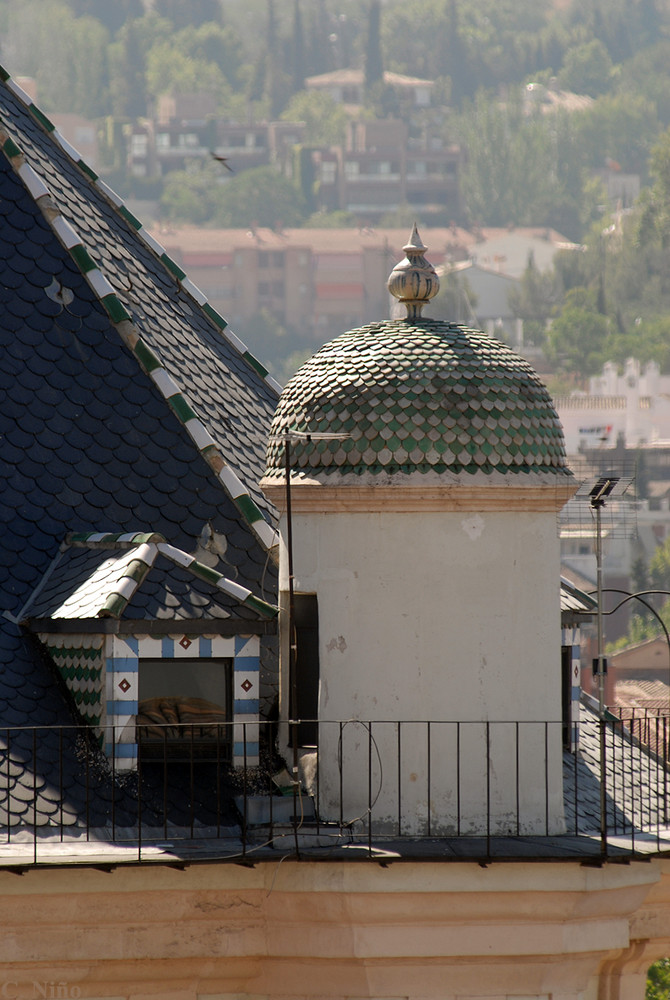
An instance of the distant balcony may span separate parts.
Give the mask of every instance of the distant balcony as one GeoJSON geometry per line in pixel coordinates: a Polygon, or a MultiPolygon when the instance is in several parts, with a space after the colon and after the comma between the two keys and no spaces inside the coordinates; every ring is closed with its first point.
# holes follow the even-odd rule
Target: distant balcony
{"type": "Polygon", "coordinates": [[[387,864],[395,860],[466,861],[580,860],[594,863],[670,853],[669,768],[670,718],[645,716],[644,721],[599,718],[585,709],[576,728],[557,722],[342,721],[318,723],[320,749],[303,747],[296,751],[298,781],[293,782],[293,750],[278,752],[278,740],[293,739],[291,724],[151,725],[150,729],[108,733],[87,726],[0,730],[0,867],[18,870],[37,865],[86,864],[106,867],[142,863],[182,865],[204,860],[254,863],[289,856],[312,860],[371,860],[387,864]],[[118,746],[121,736],[139,745],[138,767],[129,773],[102,752],[102,745],[118,746]],[[232,766],[231,746],[259,744],[259,766],[232,766]],[[577,751],[561,748],[577,739],[577,751]]]}

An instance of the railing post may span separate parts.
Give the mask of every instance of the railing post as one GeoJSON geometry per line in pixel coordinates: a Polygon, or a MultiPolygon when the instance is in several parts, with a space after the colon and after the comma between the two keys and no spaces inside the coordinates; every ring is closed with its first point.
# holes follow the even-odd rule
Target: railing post
{"type": "Polygon", "coordinates": [[[549,836],[549,743],[548,728],[549,724],[546,720],[544,724],[545,764],[545,836],[549,836]]]}
{"type": "Polygon", "coordinates": [[[519,745],[519,721],[515,722],[515,785],[516,807],[516,835],[520,836],[520,768],[519,745]]]}
{"type": "Polygon", "coordinates": [[[190,839],[194,840],[195,804],[195,773],[194,764],[195,742],[195,725],[191,722],[190,729],[190,752],[189,769],[190,791],[190,805],[189,809],[190,819],[190,839]]]}
{"type": "Polygon", "coordinates": [[[401,721],[397,721],[396,725],[397,739],[397,783],[398,805],[398,836],[402,836],[402,776],[401,759],[402,755],[401,734],[401,721]]]}
{"type": "Polygon", "coordinates": [[[343,766],[344,758],[343,735],[343,724],[340,720],[338,724],[339,730],[338,755],[339,773],[339,824],[341,830],[343,826],[343,766]]]}
{"type": "Polygon", "coordinates": [[[86,822],[86,842],[90,843],[90,756],[89,733],[85,731],[84,735],[85,751],[85,800],[86,822]]]}
{"type": "MultiPolygon", "coordinates": [[[[59,825],[60,841],[63,842],[64,838],[63,808],[64,786],[63,748],[63,730],[61,726],[59,729],[59,790],[60,812],[60,821],[59,825]]],[[[114,796],[112,796],[112,805],[114,802],[114,796]]]]}
{"type": "Polygon", "coordinates": [[[372,856],[372,721],[369,721],[368,726],[368,847],[369,855],[372,856]]]}
{"type": "Polygon", "coordinates": [[[429,838],[431,835],[431,723],[429,720],[427,723],[427,834],[429,838]]]}
{"type": "Polygon", "coordinates": [[[246,857],[248,814],[248,795],[247,772],[247,751],[246,728],[246,723],[242,723],[243,743],[243,805],[242,828],[242,857],[246,857]]]}
{"type": "Polygon", "coordinates": [[[137,778],[138,800],[137,816],[138,832],[138,862],[141,862],[142,846],[142,763],[142,755],[138,745],[137,752],[137,778]]]}
{"type": "Polygon", "coordinates": [[[668,769],[668,741],[667,736],[668,716],[663,716],[663,762],[664,790],[663,801],[664,811],[663,815],[664,819],[664,826],[668,821],[668,789],[667,785],[668,769]]]}
{"type": "Polygon", "coordinates": [[[491,801],[490,778],[490,723],[488,720],[486,723],[486,849],[487,859],[491,857],[490,844],[491,835],[490,832],[490,818],[491,801]]]}
{"type": "Polygon", "coordinates": [[[605,729],[606,723],[605,719],[602,715],[599,719],[600,735],[600,810],[601,832],[601,858],[606,859],[608,854],[607,833],[607,821],[606,780],[606,761],[607,763],[605,740],[605,729]]]}
{"type": "Polygon", "coordinates": [[[167,826],[168,804],[168,757],[167,748],[168,744],[167,737],[167,727],[163,726],[161,730],[163,737],[163,814],[164,836],[167,840],[167,826]]]}
{"type": "Polygon", "coordinates": [[[33,738],[32,743],[32,760],[33,782],[33,863],[37,865],[37,730],[33,726],[32,734],[33,738]]]}
{"type": "Polygon", "coordinates": [[[457,793],[456,797],[457,803],[457,836],[460,837],[461,833],[461,783],[460,764],[461,766],[460,729],[461,724],[459,720],[456,724],[456,745],[457,773],[456,779],[457,787],[457,793]]]}

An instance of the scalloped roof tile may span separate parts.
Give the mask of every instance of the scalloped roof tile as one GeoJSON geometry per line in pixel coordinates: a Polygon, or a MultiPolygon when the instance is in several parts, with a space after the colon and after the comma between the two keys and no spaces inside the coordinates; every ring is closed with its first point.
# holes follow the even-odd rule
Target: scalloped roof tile
{"type": "Polygon", "coordinates": [[[421,473],[547,473],[554,476],[569,476],[561,426],[548,392],[530,365],[504,344],[483,333],[442,321],[422,319],[385,321],[349,331],[322,347],[289,381],[282,394],[272,423],[265,476],[283,477],[283,437],[291,430],[316,435],[313,440],[297,440],[292,445],[292,467],[327,475],[421,473]],[[318,434],[341,435],[341,439],[318,440],[318,434]]]}

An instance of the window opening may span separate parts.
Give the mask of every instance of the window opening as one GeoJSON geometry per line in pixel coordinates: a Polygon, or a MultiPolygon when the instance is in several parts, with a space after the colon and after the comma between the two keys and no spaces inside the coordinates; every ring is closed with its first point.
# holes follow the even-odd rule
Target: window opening
{"type": "Polygon", "coordinates": [[[139,661],[139,699],[137,719],[137,741],[142,759],[203,760],[232,760],[232,659],[146,658],[139,661]]]}
{"type": "Polygon", "coordinates": [[[301,720],[298,726],[298,744],[303,747],[317,745],[318,741],[319,650],[318,618],[317,596],[313,594],[303,594],[295,593],[294,598],[295,659],[297,698],[297,718],[301,720]]]}

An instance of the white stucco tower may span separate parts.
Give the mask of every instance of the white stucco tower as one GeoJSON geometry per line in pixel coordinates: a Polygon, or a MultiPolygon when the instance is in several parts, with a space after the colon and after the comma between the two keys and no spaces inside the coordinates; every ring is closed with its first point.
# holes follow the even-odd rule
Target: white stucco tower
{"type": "MultiPolygon", "coordinates": [[[[324,818],[368,822],[376,833],[561,832],[562,827],[559,559],[556,513],[575,489],[566,462],[561,429],[549,395],[531,367],[505,345],[478,331],[421,317],[421,309],[437,291],[437,280],[415,227],[403,261],[392,271],[388,289],[407,306],[407,319],[379,322],[348,332],[321,348],[285,386],[274,418],[262,488],[283,513],[280,588],[288,590],[285,443],[290,440],[290,492],[294,591],[309,596],[318,612],[318,677],[319,809],[324,818]]],[[[289,718],[288,677],[284,661],[281,717],[289,718]]]]}

